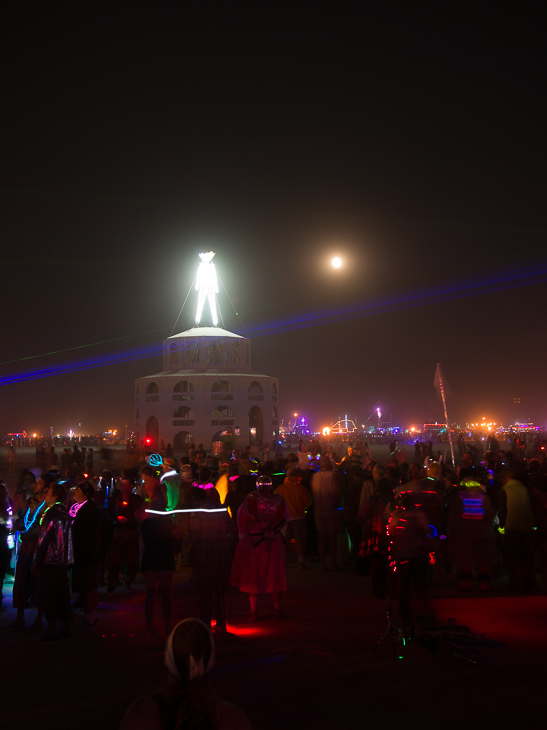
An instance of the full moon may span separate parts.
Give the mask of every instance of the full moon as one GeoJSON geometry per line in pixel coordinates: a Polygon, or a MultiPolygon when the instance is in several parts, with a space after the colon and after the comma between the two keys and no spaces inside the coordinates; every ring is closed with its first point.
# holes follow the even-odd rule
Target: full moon
{"type": "Polygon", "coordinates": [[[332,259],[331,263],[334,268],[340,268],[342,264],[342,261],[340,257],[337,256],[332,259]]]}

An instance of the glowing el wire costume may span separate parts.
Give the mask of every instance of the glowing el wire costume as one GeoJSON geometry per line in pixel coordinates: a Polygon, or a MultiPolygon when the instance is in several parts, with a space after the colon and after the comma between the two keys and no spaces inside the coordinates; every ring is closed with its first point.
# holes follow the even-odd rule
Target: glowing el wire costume
{"type": "Polygon", "coordinates": [[[198,291],[198,301],[196,313],[196,325],[200,323],[205,300],[207,297],[209,304],[214,327],[218,325],[218,321],[216,305],[216,295],[219,291],[215,266],[212,262],[215,253],[211,251],[199,254],[201,261],[199,265],[196,279],[195,290],[198,291]]]}

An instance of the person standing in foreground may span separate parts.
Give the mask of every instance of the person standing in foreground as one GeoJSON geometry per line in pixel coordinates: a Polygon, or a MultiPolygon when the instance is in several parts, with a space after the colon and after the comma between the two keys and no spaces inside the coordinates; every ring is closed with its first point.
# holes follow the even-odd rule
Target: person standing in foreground
{"type": "Polygon", "coordinates": [[[250,621],[258,621],[258,593],[273,593],[274,617],[279,620],[285,617],[281,601],[281,592],[286,589],[286,577],[283,547],[283,539],[281,531],[289,518],[289,509],[285,500],[278,494],[272,494],[272,479],[267,476],[257,477],[256,490],[248,495],[238,511],[237,519],[240,541],[237,546],[229,582],[249,594],[251,612],[250,621]]]}
{"type": "Polygon", "coordinates": [[[165,666],[169,674],[167,687],[159,693],[138,699],[127,709],[120,726],[120,730],[159,730],[184,728],[228,730],[252,730],[248,719],[238,707],[228,702],[216,698],[210,685],[208,673],[213,664],[214,656],[213,638],[209,629],[197,618],[189,618],[179,622],[167,639],[164,660],[165,666]]]}

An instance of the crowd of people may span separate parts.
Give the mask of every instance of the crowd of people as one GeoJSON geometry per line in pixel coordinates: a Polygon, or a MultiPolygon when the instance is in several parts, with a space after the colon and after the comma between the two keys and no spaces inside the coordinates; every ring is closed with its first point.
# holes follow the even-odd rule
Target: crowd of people
{"type": "Polygon", "coordinates": [[[333,571],[345,569],[370,576],[373,595],[395,603],[401,627],[427,619],[427,595],[431,585],[452,586],[463,592],[489,591],[494,580],[507,577],[497,589],[525,596],[547,586],[547,464],[540,444],[515,453],[490,440],[485,451],[472,444],[457,451],[459,466],[448,465],[428,444],[419,444],[419,461],[408,462],[404,448],[393,440],[386,463],[375,463],[367,443],[345,443],[339,454],[332,445],[302,440],[295,451],[269,459],[269,450],[226,452],[215,458],[199,445],[177,459],[169,445],[158,454],[130,453],[121,472],[98,468],[76,446],[61,466],[46,460],[34,469],[22,471],[13,500],[0,479],[0,579],[14,562],[13,603],[16,629],[26,629],[25,612],[33,608],[31,630],[40,632],[43,642],[70,639],[76,611],[84,631],[97,624],[100,585],[109,596],[120,590],[131,592],[139,575],[144,578],[143,630],[168,636],[165,654],[169,683],[162,692],[137,701],[127,712],[121,727],[182,727],[189,716],[222,727],[250,728],[247,718],[235,707],[215,697],[206,678],[213,658],[213,638],[226,633],[230,610],[226,589],[233,585],[249,597],[248,621],[284,619],[283,595],[287,585],[286,569],[333,571]],[[191,565],[191,580],[199,590],[199,616],[173,625],[172,590],[174,572],[181,566],[191,565]]]}
{"type": "Polygon", "coordinates": [[[95,476],[92,457],[74,446],[62,470],[50,462],[22,472],[12,505],[5,483],[0,482],[0,552],[2,579],[15,551],[16,557],[13,604],[17,611],[14,627],[25,627],[25,611],[33,605],[37,612],[31,629],[42,629],[44,642],[70,636],[73,609],[81,610],[87,628],[96,624],[99,588],[103,584],[111,596],[118,589],[130,591],[140,572],[147,588],[144,603],[145,629],[151,634],[160,626],[167,636],[172,628],[171,596],[174,571],[187,563],[200,593],[200,619],[218,634],[227,632],[226,589],[231,584],[249,595],[249,621],[265,615],[259,604],[260,594],[272,594],[274,619],[282,618],[287,564],[303,571],[316,563],[320,570],[337,570],[351,564],[357,572],[371,575],[374,595],[397,600],[402,621],[410,621],[410,594],[426,592],[428,585],[456,585],[460,591],[489,591],[493,579],[508,574],[508,592],[529,593],[536,590],[536,571],[547,586],[547,471],[544,457],[500,450],[499,443],[481,454],[476,448],[462,449],[457,469],[442,463],[429,448],[420,451],[423,462],[408,462],[404,450],[393,440],[387,464],[375,463],[367,443],[348,443],[340,457],[330,445],[300,441],[299,450],[267,461],[268,451],[247,449],[210,456],[199,444],[178,460],[169,445],[159,455],[131,454],[120,474],[107,469],[95,476]],[[161,619],[155,615],[156,596],[161,604],[161,619]]]}

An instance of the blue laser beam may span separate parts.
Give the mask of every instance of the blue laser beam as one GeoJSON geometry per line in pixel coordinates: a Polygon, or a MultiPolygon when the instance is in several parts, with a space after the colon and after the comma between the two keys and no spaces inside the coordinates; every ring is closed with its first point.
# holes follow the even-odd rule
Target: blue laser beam
{"type": "Polygon", "coordinates": [[[433,287],[394,294],[370,300],[354,302],[348,305],[326,306],[297,313],[282,320],[271,320],[246,327],[246,336],[253,337],[265,336],[280,331],[289,331],[322,324],[333,323],[344,320],[355,319],[428,304],[502,291],[528,284],[538,283],[547,278],[547,262],[518,269],[490,273],[484,277],[476,277],[443,283],[433,287]]]}
{"type": "Polygon", "coordinates": [[[7,385],[78,371],[92,369],[132,360],[145,358],[162,353],[162,343],[154,343],[149,345],[122,351],[100,355],[78,360],[10,374],[0,377],[0,385],[7,385]]]}
{"type": "MultiPolygon", "coordinates": [[[[245,327],[245,337],[256,337],[372,316],[394,311],[503,291],[541,282],[547,278],[547,261],[514,269],[497,271],[483,276],[450,281],[431,287],[396,293],[370,300],[365,300],[333,306],[324,306],[295,313],[280,319],[273,319],[245,327]]],[[[154,356],[162,354],[163,344],[157,342],[145,346],[124,350],[1,376],[0,385],[8,385],[78,371],[87,370],[154,356]]]]}

